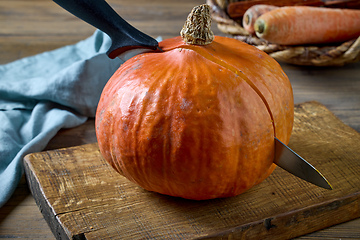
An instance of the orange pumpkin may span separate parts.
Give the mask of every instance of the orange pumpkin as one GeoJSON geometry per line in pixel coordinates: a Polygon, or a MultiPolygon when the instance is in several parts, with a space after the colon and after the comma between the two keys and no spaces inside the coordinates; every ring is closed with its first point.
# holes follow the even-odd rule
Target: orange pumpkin
{"type": "Polygon", "coordinates": [[[274,169],[274,136],[287,144],[289,140],[293,123],[293,95],[290,82],[278,63],[262,51],[235,39],[216,36],[213,41],[209,27],[209,15],[202,15],[210,13],[207,5],[201,5],[190,14],[186,26],[193,19],[209,32],[199,34],[198,30],[182,30],[183,38],[177,37],[160,42],[159,46],[164,51],[140,54],[125,62],[110,79],[103,91],[96,114],[96,132],[100,150],[105,159],[121,174],[147,190],[169,195],[198,200],[234,196],[242,193],[265,179],[274,169]],[[195,39],[196,45],[190,42],[195,39]]]}

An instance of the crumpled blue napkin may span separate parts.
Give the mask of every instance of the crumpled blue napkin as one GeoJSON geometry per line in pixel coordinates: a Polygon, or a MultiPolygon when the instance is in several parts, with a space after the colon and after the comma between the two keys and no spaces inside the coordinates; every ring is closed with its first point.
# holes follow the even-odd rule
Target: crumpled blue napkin
{"type": "Polygon", "coordinates": [[[121,60],[117,58],[113,60],[109,59],[105,53],[111,45],[111,39],[98,29],[92,36],[71,46],[67,46],[0,66],[0,208],[9,199],[17,186],[23,173],[22,159],[26,154],[43,150],[54,135],[62,128],[69,128],[77,126],[85,122],[88,117],[94,117],[99,99],[103,88],[108,80],[121,64],[121,60]]]}

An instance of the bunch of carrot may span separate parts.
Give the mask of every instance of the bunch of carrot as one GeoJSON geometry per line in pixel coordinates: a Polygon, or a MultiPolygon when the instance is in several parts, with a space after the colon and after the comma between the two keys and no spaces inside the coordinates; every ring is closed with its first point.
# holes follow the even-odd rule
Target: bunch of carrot
{"type": "Polygon", "coordinates": [[[277,7],[269,5],[255,5],[247,10],[243,17],[243,26],[248,32],[268,41],[273,43],[285,45],[321,44],[326,43],[342,42],[356,38],[360,36],[360,10],[354,9],[342,9],[306,6],[295,6],[277,7]]]}

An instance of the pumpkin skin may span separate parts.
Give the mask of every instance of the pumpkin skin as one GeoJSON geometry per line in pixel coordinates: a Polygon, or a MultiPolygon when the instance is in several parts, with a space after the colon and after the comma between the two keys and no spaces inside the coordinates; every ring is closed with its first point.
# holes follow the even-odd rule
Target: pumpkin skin
{"type": "Polygon", "coordinates": [[[116,171],[138,185],[147,190],[178,197],[199,200],[235,196],[244,192],[268,177],[274,169],[274,136],[287,144],[291,134],[294,114],[293,95],[290,82],[278,63],[265,53],[251,46],[234,39],[216,36],[213,42],[204,46],[187,44],[179,37],[162,41],[159,45],[163,52],[156,52],[140,54],[125,62],[112,77],[103,90],[96,114],[96,133],[100,150],[103,156],[116,171]]]}

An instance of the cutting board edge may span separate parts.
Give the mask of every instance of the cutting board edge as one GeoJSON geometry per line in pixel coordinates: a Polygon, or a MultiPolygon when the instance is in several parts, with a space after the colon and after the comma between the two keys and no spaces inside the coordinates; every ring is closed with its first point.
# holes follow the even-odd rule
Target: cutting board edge
{"type": "MultiPolygon", "coordinates": [[[[25,156],[23,160],[24,164],[25,172],[25,176],[31,193],[34,198],[37,205],[44,218],[51,230],[56,239],[74,239],[74,237],[63,225],[59,220],[54,210],[51,206],[47,200],[38,178],[34,173],[35,172],[32,166],[31,158],[35,155],[39,153],[33,153],[25,156]]],[[[85,239],[80,237],[75,239],[85,239]]]]}
{"type": "Polygon", "coordinates": [[[206,239],[272,239],[289,239],[301,236],[352,220],[360,217],[360,191],[337,199],[329,200],[328,201],[287,212],[272,216],[256,221],[224,230],[218,233],[212,233],[202,237],[195,238],[199,240],[206,239]],[[311,219],[311,228],[309,228],[307,218],[316,216],[320,212],[320,218],[311,219]],[[292,230],[295,228],[298,229],[300,226],[303,230],[301,235],[292,230]],[[350,214],[345,210],[350,208],[358,210],[350,214]],[[337,221],[332,220],[332,221],[327,220],[332,216],[336,216],[337,221]],[[247,232],[251,232],[252,236],[246,236],[247,232]],[[327,221],[327,224],[323,224],[327,221]]]}

